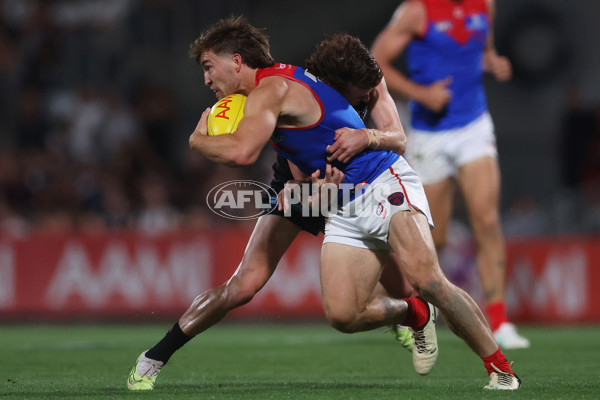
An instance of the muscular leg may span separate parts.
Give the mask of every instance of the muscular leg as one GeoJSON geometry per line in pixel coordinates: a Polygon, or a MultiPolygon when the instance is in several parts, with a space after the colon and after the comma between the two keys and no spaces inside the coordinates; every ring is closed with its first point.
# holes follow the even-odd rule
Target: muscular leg
{"type": "Polygon", "coordinates": [[[416,211],[398,212],[392,217],[388,240],[395,252],[404,275],[419,294],[438,308],[455,334],[460,337],[481,357],[489,356],[498,350],[498,346],[495,341],[482,313],[470,296],[447,280],[439,265],[428,223],[424,215],[416,211]]]}
{"type": "Polygon", "coordinates": [[[331,325],[339,331],[348,333],[369,330],[378,327],[403,322],[406,316],[407,304],[404,300],[394,299],[373,293],[379,279],[382,267],[386,260],[388,252],[363,249],[336,243],[327,243],[323,245],[321,260],[321,276],[322,298],[325,315],[331,325]]]}
{"type": "Polygon", "coordinates": [[[219,321],[232,309],[250,301],[253,297],[264,285],[273,273],[280,259],[296,236],[299,230],[296,225],[280,216],[268,215],[259,218],[246,248],[242,261],[233,276],[224,284],[199,295],[188,309],[160,341],[139,356],[129,375],[127,385],[130,390],[152,390],[157,376],[161,369],[175,352],[187,343],[191,338],[207,329],[219,321]]]}
{"type": "Polygon", "coordinates": [[[459,168],[458,180],[469,214],[472,228],[477,245],[477,263],[486,303],[491,303],[503,300],[505,273],[505,250],[499,215],[500,175],[497,159],[493,157],[481,157],[459,168]]]}
{"type": "Polygon", "coordinates": [[[243,258],[237,270],[227,282],[215,288],[209,290],[196,297],[192,304],[179,320],[179,324],[182,330],[187,336],[192,337],[202,332],[218,322],[231,310],[249,302],[258,291],[264,286],[275,270],[278,263],[297,235],[300,229],[296,225],[280,216],[274,215],[267,215],[259,218],[246,248],[243,258]]]}
{"type": "Polygon", "coordinates": [[[452,212],[454,188],[452,179],[448,177],[431,184],[425,185],[424,188],[429,205],[431,214],[435,227],[432,232],[433,239],[436,249],[439,251],[446,243],[447,230],[452,212]]]}
{"type": "Polygon", "coordinates": [[[389,258],[382,271],[379,281],[380,285],[377,285],[375,293],[381,295],[388,296],[399,299],[403,298],[410,297],[414,294],[413,288],[402,274],[394,253],[390,253],[389,258]]]}

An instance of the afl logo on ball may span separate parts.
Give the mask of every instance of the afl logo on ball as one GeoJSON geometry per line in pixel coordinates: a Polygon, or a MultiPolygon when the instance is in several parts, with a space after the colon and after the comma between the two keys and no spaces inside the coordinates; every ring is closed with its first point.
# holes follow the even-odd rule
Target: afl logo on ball
{"type": "Polygon", "coordinates": [[[395,206],[399,206],[403,204],[404,202],[405,197],[403,193],[401,192],[395,192],[388,196],[388,200],[391,205],[395,206]]]}

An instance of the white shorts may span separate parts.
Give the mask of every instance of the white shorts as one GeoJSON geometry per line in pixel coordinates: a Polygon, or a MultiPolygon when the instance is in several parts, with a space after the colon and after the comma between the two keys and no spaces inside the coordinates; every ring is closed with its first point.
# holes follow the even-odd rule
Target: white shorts
{"type": "Polygon", "coordinates": [[[485,113],[474,121],[463,127],[450,130],[435,132],[422,131],[414,129],[409,132],[405,156],[410,164],[419,175],[424,185],[432,184],[445,178],[456,175],[458,168],[478,158],[486,156],[497,157],[496,141],[493,123],[489,113],[485,113]]]}
{"type": "Polygon", "coordinates": [[[433,223],[423,187],[418,176],[408,164],[404,158],[400,157],[395,163],[372,182],[362,194],[346,205],[338,210],[336,214],[328,218],[325,229],[325,235],[323,243],[338,243],[363,248],[381,250],[391,250],[388,242],[389,226],[392,216],[397,212],[415,209],[421,212],[426,216],[431,228],[433,228],[433,223]]]}

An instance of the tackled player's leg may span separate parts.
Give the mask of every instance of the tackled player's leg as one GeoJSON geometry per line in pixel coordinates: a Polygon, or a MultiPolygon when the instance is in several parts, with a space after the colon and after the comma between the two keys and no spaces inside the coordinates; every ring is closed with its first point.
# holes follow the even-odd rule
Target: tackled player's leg
{"type": "Polygon", "coordinates": [[[448,281],[439,265],[427,218],[420,211],[413,210],[394,213],[389,228],[389,242],[396,254],[404,275],[415,289],[428,301],[438,307],[452,331],[466,342],[472,350],[482,358],[490,376],[490,384],[486,388],[515,390],[520,386],[520,381],[513,373],[510,365],[500,350],[480,309],[471,297],[465,292],[448,281]],[[498,379],[500,373],[496,371],[499,367],[502,372],[502,379],[498,379]]]}
{"type": "Polygon", "coordinates": [[[350,333],[369,330],[386,325],[406,324],[412,327],[415,344],[413,351],[413,363],[417,372],[423,375],[429,373],[437,357],[437,343],[434,324],[435,310],[421,298],[394,299],[374,292],[384,265],[388,256],[388,250],[377,250],[358,247],[329,241],[323,245],[321,263],[321,276],[322,298],[325,315],[331,325],[341,332],[350,333]],[[415,348],[422,348],[423,343],[417,342],[417,338],[424,341],[426,336],[428,340],[428,359],[424,361],[421,354],[415,356],[415,348]],[[415,363],[415,357],[419,359],[415,363]]]}

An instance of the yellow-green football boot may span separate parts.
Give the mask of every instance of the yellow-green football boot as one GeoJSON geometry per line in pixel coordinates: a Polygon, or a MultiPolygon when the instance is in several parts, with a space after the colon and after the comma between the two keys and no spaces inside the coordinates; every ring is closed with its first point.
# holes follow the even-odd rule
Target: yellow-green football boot
{"type": "Polygon", "coordinates": [[[392,325],[388,330],[394,335],[396,340],[400,343],[403,348],[412,353],[413,346],[414,342],[411,331],[408,328],[401,325],[392,325]]]}
{"type": "Polygon", "coordinates": [[[127,384],[128,390],[153,390],[156,378],[161,369],[164,364],[163,362],[155,360],[145,357],[145,350],[138,358],[129,375],[127,384]]]}

